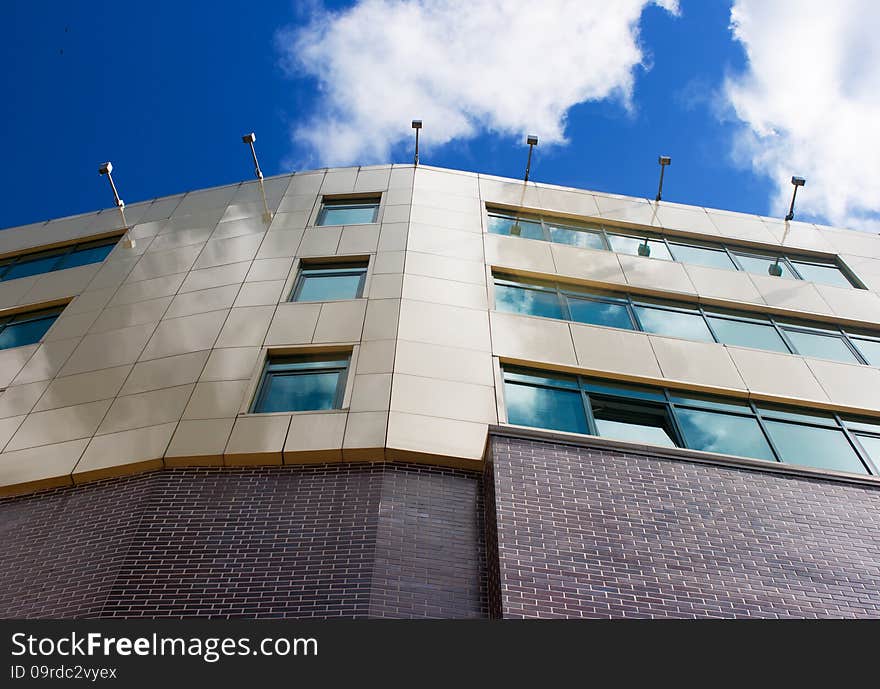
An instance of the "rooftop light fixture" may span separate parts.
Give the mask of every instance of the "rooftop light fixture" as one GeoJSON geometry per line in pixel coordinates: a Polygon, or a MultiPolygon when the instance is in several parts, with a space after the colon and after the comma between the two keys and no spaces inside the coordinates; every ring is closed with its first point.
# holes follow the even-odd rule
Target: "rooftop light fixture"
{"type": "Polygon", "coordinates": [[[650,257],[651,249],[648,243],[648,238],[646,235],[644,242],[638,246],[637,251],[638,255],[644,257],[650,257]]]}
{"type": "Polygon", "coordinates": [[[526,169],[524,178],[524,182],[528,181],[530,173],[530,167],[532,155],[533,148],[538,144],[538,137],[535,135],[528,135],[526,142],[529,147],[529,151],[528,156],[526,169]]]}
{"type": "Polygon", "coordinates": [[[414,166],[418,166],[419,162],[419,131],[422,127],[422,120],[412,120],[411,126],[415,131],[415,147],[414,162],[414,166]]]}
{"type": "Polygon", "coordinates": [[[113,183],[112,174],[113,167],[111,162],[108,161],[99,165],[99,174],[103,176],[106,175],[110,184],[114,197],[115,204],[120,213],[122,220],[122,226],[128,228],[122,242],[126,248],[134,248],[136,244],[135,240],[131,235],[125,218],[124,207],[124,201],[120,198],[114,182],[113,183]]]}
{"type": "Polygon", "coordinates": [[[655,201],[661,201],[664,173],[665,167],[671,164],[671,157],[662,155],[658,157],[658,161],[661,167],[658,191],[656,197],[655,201]]]}
{"type": "Polygon", "coordinates": [[[791,181],[794,188],[790,208],[788,213],[785,217],[786,222],[794,219],[794,206],[798,187],[804,186],[806,181],[804,177],[792,176],[791,181]]]}
{"type": "Polygon", "coordinates": [[[263,178],[263,174],[260,168],[255,150],[254,143],[256,139],[254,131],[250,133],[242,136],[242,143],[249,144],[255,168],[255,176],[262,181],[263,178]]]}

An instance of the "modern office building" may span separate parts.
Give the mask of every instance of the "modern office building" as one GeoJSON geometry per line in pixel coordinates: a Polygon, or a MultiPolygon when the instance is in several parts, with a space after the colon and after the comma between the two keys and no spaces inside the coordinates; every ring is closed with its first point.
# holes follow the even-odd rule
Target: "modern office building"
{"type": "Polygon", "coordinates": [[[436,168],[393,165],[311,171],[182,194],[108,210],[0,231],[0,516],[0,616],[6,617],[880,617],[880,237],[868,233],[436,168]]]}

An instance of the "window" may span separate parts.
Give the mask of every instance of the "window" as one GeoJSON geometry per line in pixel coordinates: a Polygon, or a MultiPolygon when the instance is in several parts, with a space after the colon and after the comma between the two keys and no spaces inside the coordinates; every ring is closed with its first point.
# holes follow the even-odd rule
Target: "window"
{"type": "Polygon", "coordinates": [[[341,407],[350,355],[332,354],[273,357],[268,358],[251,412],[262,413],[335,409],[341,407]]]}
{"type": "Polygon", "coordinates": [[[858,474],[880,474],[880,422],[846,419],[837,415],[757,404],[751,401],[687,393],[681,394],[664,388],[638,386],[607,382],[582,376],[564,375],[533,369],[505,366],[503,371],[505,400],[508,413],[508,423],[591,435],[665,447],[676,447],[858,474]]]}
{"type": "Polygon", "coordinates": [[[378,214],[379,204],[379,198],[371,198],[369,199],[324,199],[316,224],[320,226],[366,224],[376,223],[378,214]]]}
{"type": "Polygon", "coordinates": [[[556,282],[531,280],[497,273],[495,277],[496,306],[498,310],[601,326],[640,331],[698,341],[719,343],[852,363],[880,366],[880,339],[864,333],[851,334],[839,328],[823,327],[818,324],[783,320],[761,314],[708,308],[687,303],[652,299],[620,292],[592,290],[556,282]]]}
{"type": "Polygon", "coordinates": [[[7,349],[32,344],[39,342],[57,318],[63,309],[58,308],[27,312],[0,319],[0,349],[7,349]]]}
{"type": "Polygon", "coordinates": [[[300,269],[290,300],[299,302],[316,301],[327,301],[356,299],[362,296],[367,269],[367,261],[341,263],[304,263],[300,269]]]}
{"type": "Polygon", "coordinates": [[[103,261],[117,244],[119,237],[93,241],[59,249],[29,253],[0,261],[0,281],[10,280],[103,261]]]}
{"type": "Polygon", "coordinates": [[[597,250],[607,250],[630,255],[643,255],[646,242],[650,258],[696,264],[720,269],[744,271],[764,276],[775,275],[785,279],[806,280],[841,287],[865,288],[834,261],[778,254],[771,250],[748,250],[722,244],[692,243],[655,235],[647,232],[616,229],[589,222],[564,221],[532,215],[526,215],[488,207],[488,231],[492,233],[570,245],[597,250]]]}

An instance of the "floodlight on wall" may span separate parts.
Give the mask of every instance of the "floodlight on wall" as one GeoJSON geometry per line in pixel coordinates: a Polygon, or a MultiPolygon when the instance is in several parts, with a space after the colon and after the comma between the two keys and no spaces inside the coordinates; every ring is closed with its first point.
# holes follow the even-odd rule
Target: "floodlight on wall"
{"type": "Polygon", "coordinates": [[[256,177],[261,180],[263,179],[263,174],[260,168],[255,150],[254,143],[256,139],[254,131],[250,133],[242,136],[242,142],[249,145],[252,155],[252,157],[255,168],[254,172],[256,177]]]}
{"type": "Polygon", "coordinates": [[[645,237],[644,243],[640,244],[637,249],[638,255],[644,257],[650,257],[651,249],[648,243],[648,237],[645,237]]]}
{"type": "Polygon", "coordinates": [[[113,167],[110,161],[103,163],[99,166],[99,174],[103,176],[106,175],[109,181],[113,193],[116,207],[124,208],[124,201],[120,198],[112,177],[112,173],[113,167]]]}
{"type": "Polygon", "coordinates": [[[529,151],[528,155],[527,164],[525,172],[524,181],[527,182],[529,178],[530,172],[530,167],[533,149],[538,143],[538,137],[535,135],[528,135],[526,142],[529,147],[529,151]]]}
{"type": "Polygon", "coordinates": [[[781,259],[777,258],[776,262],[772,264],[768,267],[768,274],[775,277],[781,277],[783,274],[783,269],[779,261],[781,259]]]}
{"type": "Polygon", "coordinates": [[[791,181],[794,188],[790,208],[788,213],[785,217],[786,222],[794,219],[794,208],[796,196],[798,188],[804,186],[806,181],[804,177],[792,176],[791,181]]]}
{"type": "Polygon", "coordinates": [[[663,183],[665,167],[671,164],[671,157],[662,155],[658,157],[658,162],[661,168],[660,175],[658,190],[655,200],[659,202],[661,200],[663,183]]]}
{"type": "Polygon", "coordinates": [[[422,120],[412,120],[411,126],[415,131],[415,145],[414,162],[414,166],[418,166],[419,162],[419,131],[422,127],[422,120]]]}

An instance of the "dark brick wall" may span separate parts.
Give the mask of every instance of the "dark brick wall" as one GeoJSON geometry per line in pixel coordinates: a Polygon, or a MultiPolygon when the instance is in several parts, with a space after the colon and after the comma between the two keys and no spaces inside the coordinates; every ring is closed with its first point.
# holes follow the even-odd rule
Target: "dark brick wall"
{"type": "Polygon", "coordinates": [[[501,585],[499,607],[504,618],[600,617],[880,617],[880,490],[830,481],[633,455],[533,440],[492,437],[493,483],[486,487],[496,502],[496,533],[486,536],[489,542],[497,538],[497,566],[501,585]]]}
{"type": "Polygon", "coordinates": [[[178,469],[0,500],[0,534],[5,552],[0,564],[0,617],[243,617],[275,618],[334,617],[478,617],[486,615],[480,476],[465,472],[402,464],[332,464],[301,467],[265,467],[249,469],[178,469]]]}

